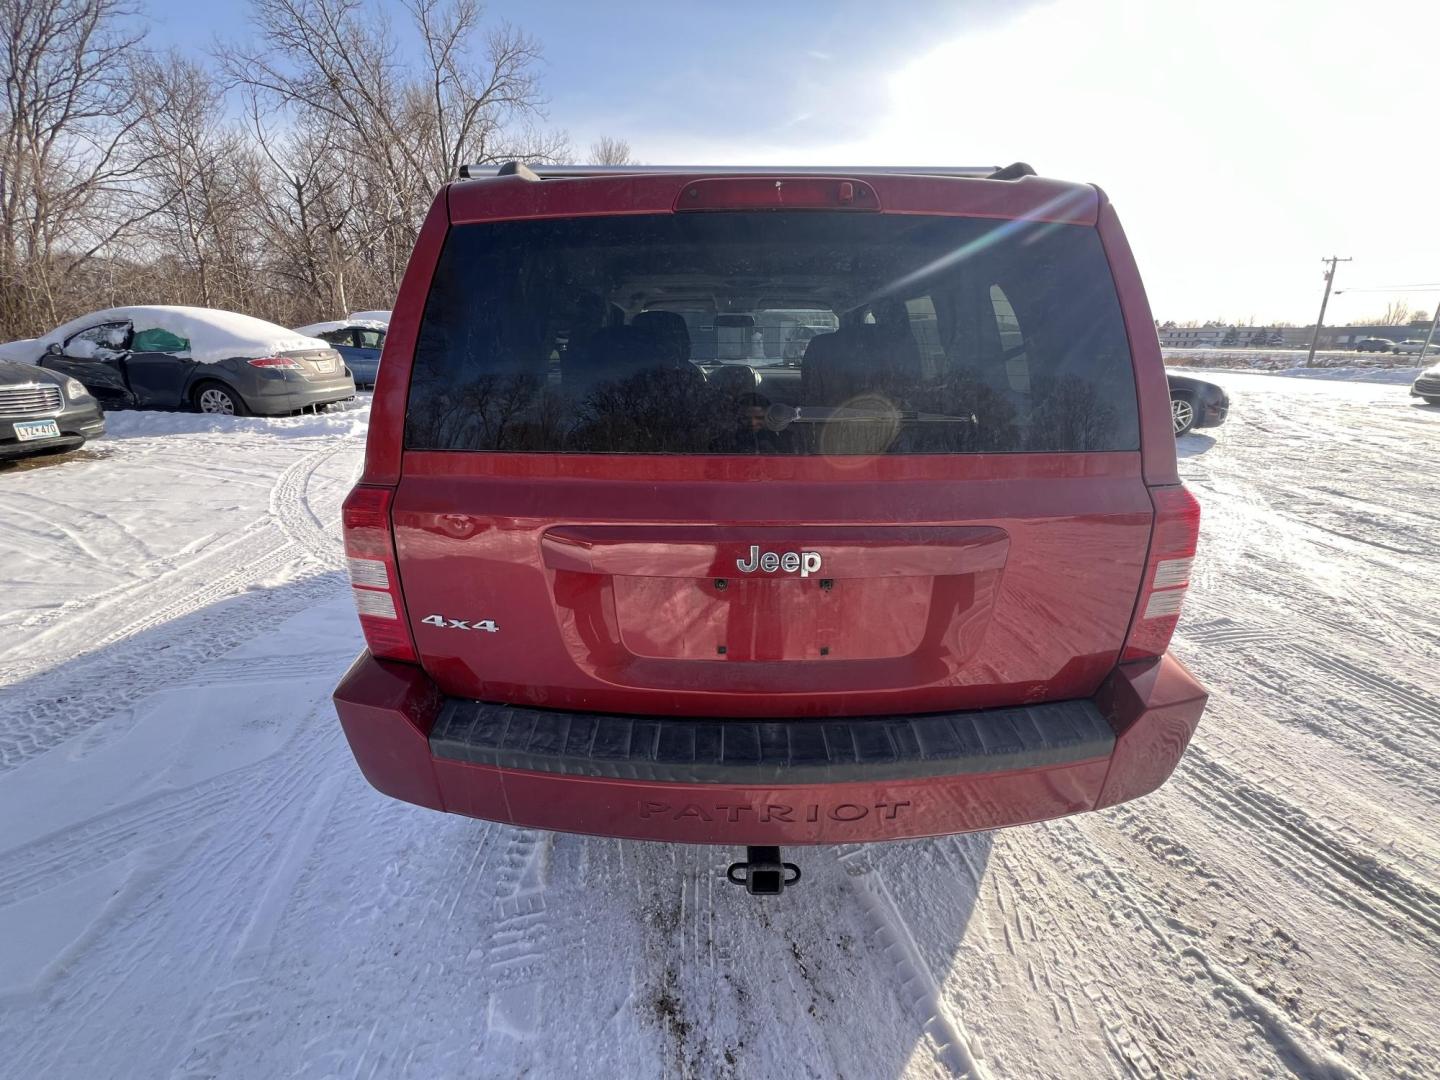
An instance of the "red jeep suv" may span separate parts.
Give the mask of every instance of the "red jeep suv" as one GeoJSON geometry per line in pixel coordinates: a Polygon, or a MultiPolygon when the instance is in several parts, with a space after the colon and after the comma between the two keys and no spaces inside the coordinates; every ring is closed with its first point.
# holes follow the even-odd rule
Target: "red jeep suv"
{"type": "Polygon", "coordinates": [[[368,645],[334,694],[341,722],[363,774],[384,794],[439,810],[542,829],[647,839],[746,846],[870,841],[990,829],[1106,807],[1151,792],[1172,773],[1199,720],[1207,693],[1167,651],[1189,579],[1200,511],[1178,480],[1167,381],[1148,303],[1116,214],[1100,189],[1008,169],[532,169],[512,164],[452,183],[433,202],[397,297],[374,400],[364,472],[342,514],[353,592],[368,645]]]}

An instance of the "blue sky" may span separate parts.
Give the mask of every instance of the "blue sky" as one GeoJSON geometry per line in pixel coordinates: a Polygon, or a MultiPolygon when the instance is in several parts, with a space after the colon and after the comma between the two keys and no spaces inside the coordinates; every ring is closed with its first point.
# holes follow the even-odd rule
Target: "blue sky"
{"type": "MultiPolygon", "coordinates": [[[[1327,322],[1371,315],[1395,297],[1433,311],[1440,293],[1398,287],[1440,281],[1440,229],[1434,224],[1440,145],[1434,135],[1440,7],[1429,0],[1205,0],[1113,0],[790,2],[648,3],[494,0],[487,17],[508,20],[543,43],[549,126],[567,131],[580,152],[600,133],[624,137],[640,160],[653,163],[850,164],[984,164],[1028,160],[1044,174],[1099,183],[1117,203],[1159,318],[1312,321],[1322,286],[1320,256],[1347,255],[1327,322]]],[[[247,38],[246,0],[148,0],[155,44],[208,52],[213,40],[247,38]]]]}
{"type": "MultiPolygon", "coordinates": [[[[727,132],[739,143],[749,135],[784,141],[787,135],[813,141],[836,139],[883,108],[883,88],[874,82],[875,73],[904,64],[923,45],[997,22],[1026,4],[921,0],[881,5],[845,0],[820,5],[742,0],[724,3],[667,2],[638,5],[560,0],[493,0],[485,5],[487,20],[506,20],[543,43],[544,83],[551,123],[570,132],[580,147],[600,133],[626,137],[640,150],[648,133],[727,132]]],[[[208,49],[212,40],[245,41],[251,37],[245,0],[150,0],[146,6],[157,45],[208,49]]],[[[392,20],[401,25],[406,15],[399,4],[389,4],[392,20]]]]}

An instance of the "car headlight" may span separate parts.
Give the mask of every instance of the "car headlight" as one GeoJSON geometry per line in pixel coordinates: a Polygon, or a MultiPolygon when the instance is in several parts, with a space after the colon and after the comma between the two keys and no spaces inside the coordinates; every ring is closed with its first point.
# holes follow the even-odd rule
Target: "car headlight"
{"type": "Polygon", "coordinates": [[[64,386],[66,397],[73,402],[90,396],[89,392],[82,382],[74,378],[66,377],[64,382],[64,386]]]}

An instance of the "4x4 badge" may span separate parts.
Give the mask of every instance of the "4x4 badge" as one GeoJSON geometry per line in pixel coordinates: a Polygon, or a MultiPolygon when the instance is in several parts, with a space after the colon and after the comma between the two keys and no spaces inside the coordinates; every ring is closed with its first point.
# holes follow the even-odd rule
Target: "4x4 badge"
{"type": "Polygon", "coordinates": [[[742,573],[753,573],[759,570],[766,573],[773,573],[777,571],[792,573],[798,572],[802,578],[819,571],[822,563],[820,553],[813,551],[789,551],[781,553],[770,551],[762,553],[757,545],[751,545],[748,559],[736,559],[736,567],[742,573]]]}
{"type": "Polygon", "coordinates": [[[493,633],[498,633],[498,626],[494,620],[482,620],[476,621],[455,619],[436,614],[432,614],[420,619],[422,623],[445,629],[475,630],[493,633]]]}

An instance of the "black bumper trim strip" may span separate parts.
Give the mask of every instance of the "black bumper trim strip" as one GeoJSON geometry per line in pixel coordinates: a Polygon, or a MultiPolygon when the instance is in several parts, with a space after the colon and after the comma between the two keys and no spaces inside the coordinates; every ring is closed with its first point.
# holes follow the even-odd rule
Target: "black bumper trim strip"
{"type": "Polygon", "coordinates": [[[431,754],[440,758],[508,769],[575,776],[660,782],[765,785],[892,780],[996,772],[1068,764],[1111,755],[1115,735],[1091,700],[1076,700],[1020,707],[947,714],[814,720],[772,720],[633,717],[540,710],[451,698],[444,703],[430,735],[431,754]]]}

